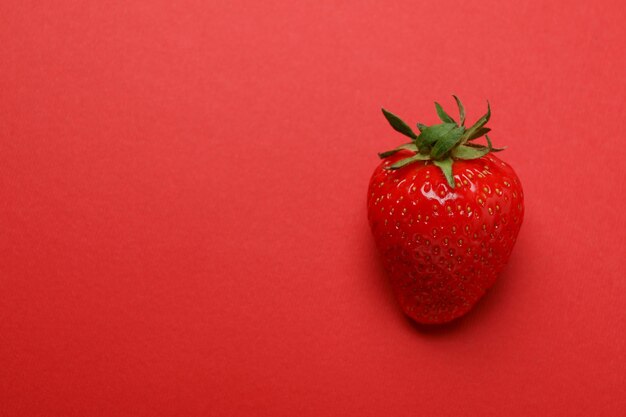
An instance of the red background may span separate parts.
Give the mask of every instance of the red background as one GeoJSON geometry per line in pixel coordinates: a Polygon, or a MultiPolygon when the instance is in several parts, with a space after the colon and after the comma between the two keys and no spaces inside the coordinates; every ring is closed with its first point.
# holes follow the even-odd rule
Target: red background
{"type": "Polygon", "coordinates": [[[151,416],[490,415],[613,416],[626,415],[626,289],[624,192],[626,96],[626,13],[623,1],[533,2],[475,1],[368,2],[186,1],[50,1],[44,3],[5,0],[0,7],[0,416],[151,416]],[[514,166],[525,187],[526,216],[514,255],[500,281],[470,315],[450,326],[428,331],[413,327],[396,305],[370,238],[365,209],[367,184],[379,152],[403,141],[379,114],[383,105],[410,121],[435,122],[434,99],[453,110],[452,92],[464,100],[471,122],[484,113],[486,98],[492,103],[492,140],[510,148],[501,156],[514,166]]]}

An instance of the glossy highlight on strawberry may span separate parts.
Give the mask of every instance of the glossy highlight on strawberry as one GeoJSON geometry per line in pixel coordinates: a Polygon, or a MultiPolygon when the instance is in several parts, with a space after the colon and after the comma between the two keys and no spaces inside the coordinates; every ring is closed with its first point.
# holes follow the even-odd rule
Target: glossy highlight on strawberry
{"type": "Polygon", "coordinates": [[[506,264],[513,249],[524,215],[523,193],[520,181],[511,167],[493,154],[494,150],[489,140],[487,145],[473,145],[471,136],[488,130],[483,126],[489,118],[490,112],[478,122],[485,121],[469,135],[463,126],[464,110],[457,98],[461,114],[461,123],[457,124],[437,104],[437,110],[444,124],[455,124],[458,132],[451,136],[449,132],[455,128],[447,126],[431,139],[421,137],[428,128],[421,124],[421,134],[412,136],[408,130],[399,129],[390,121],[396,130],[414,139],[411,143],[379,155],[384,159],[371,176],[368,193],[368,218],[373,235],[396,296],[404,312],[417,322],[431,324],[448,322],[467,313],[493,284],[506,264]],[[454,150],[462,146],[471,148],[468,154],[454,150]]]}

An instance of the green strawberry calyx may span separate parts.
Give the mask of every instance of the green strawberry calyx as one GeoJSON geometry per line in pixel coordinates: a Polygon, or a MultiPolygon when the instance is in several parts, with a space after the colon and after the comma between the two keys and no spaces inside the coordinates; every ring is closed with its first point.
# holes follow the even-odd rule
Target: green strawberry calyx
{"type": "Polygon", "coordinates": [[[402,119],[383,108],[383,114],[394,130],[410,138],[410,142],[401,145],[389,151],[378,153],[382,160],[402,150],[412,150],[415,154],[389,165],[385,169],[396,170],[418,161],[430,161],[441,169],[450,187],[454,188],[455,184],[452,172],[452,167],[455,160],[468,160],[477,159],[491,152],[499,152],[506,148],[494,148],[487,134],[491,130],[484,125],[489,121],[491,114],[489,102],[487,102],[487,113],[479,119],[469,128],[465,128],[465,110],[460,100],[453,95],[459,109],[459,119],[458,123],[444,111],[441,105],[435,101],[436,111],[442,123],[429,126],[417,122],[419,134],[415,133],[402,119]],[[472,142],[484,135],[488,145],[479,144],[472,142]]]}

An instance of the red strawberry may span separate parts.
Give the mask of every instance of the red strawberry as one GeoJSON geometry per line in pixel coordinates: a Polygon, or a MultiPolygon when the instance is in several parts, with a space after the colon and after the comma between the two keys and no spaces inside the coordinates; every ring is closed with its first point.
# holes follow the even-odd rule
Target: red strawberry
{"type": "Polygon", "coordinates": [[[492,154],[503,149],[494,149],[486,136],[487,145],[478,145],[474,141],[490,131],[484,126],[490,117],[490,110],[470,128],[464,128],[464,108],[455,96],[461,118],[458,124],[436,103],[437,112],[443,123],[431,126],[418,124],[419,135],[396,116],[383,109],[383,113],[394,129],[411,138],[411,142],[379,155],[384,160],[374,172],[370,182],[368,196],[368,216],[371,229],[396,296],[404,312],[415,321],[422,323],[444,323],[466,314],[493,284],[509,258],[523,219],[524,209],[521,183],[511,167],[492,154]]]}

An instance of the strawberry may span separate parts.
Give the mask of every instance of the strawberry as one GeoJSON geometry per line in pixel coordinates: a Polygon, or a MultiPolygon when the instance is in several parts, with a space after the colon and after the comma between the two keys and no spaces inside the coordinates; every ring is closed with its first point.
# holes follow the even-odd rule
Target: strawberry
{"type": "Polygon", "coordinates": [[[465,127],[465,111],[459,99],[453,96],[457,103],[460,117],[458,123],[435,102],[436,109],[442,123],[430,126],[417,123],[418,135],[397,116],[383,109],[383,114],[394,129],[408,137],[411,141],[379,155],[383,160],[371,177],[368,194],[368,218],[373,235],[396,296],[405,314],[417,322],[431,324],[448,322],[467,313],[494,283],[507,262],[516,240],[524,215],[523,193],[520,181],[511,167],[493,154],[503,149],[493,148],[487,133],[491,130],[485,126],[491,115],[489,103],[487,113],[469,128],[465,127]],[[484,135],[487,145],[476,144],[476,140],[484,135]]]}

